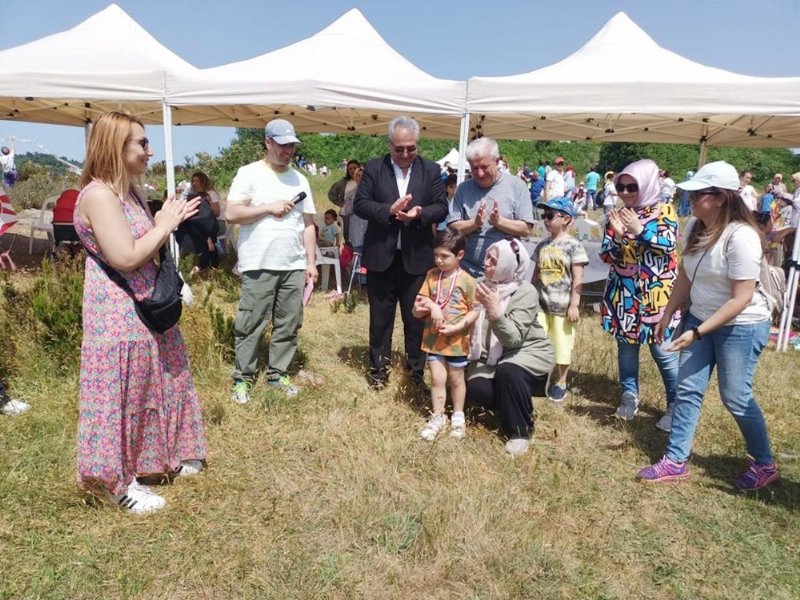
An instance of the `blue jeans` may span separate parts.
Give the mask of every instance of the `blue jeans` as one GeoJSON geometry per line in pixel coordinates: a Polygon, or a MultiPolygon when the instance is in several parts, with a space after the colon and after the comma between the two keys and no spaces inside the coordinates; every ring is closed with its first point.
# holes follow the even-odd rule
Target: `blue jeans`
{"type": "MultiPolygon", "coordinates": [[[[747,453],[752,456],[757,464],[769,464],[773,462],[769,440],[763,415],[754,398],[752,390],[753,378],[758,358],[767,343],[770,326],[769,320],[752,324],[725,326],[705,335],[680,352],[679,381],[678,392],[666,454],[672,461],[685,462],[689,457],[704,395],[713,370],[717,365],[720,396],[724,405],[733,416],[745,440],[747,453]]],[[[686,327],[691,328],[700,324],[700,320],[689,314],[686,327]]]]}
{"type": "MultiPolygon", "coordinates": [[[[639,353],[640,345],[622,342],[617,340],[619,374],[622,393],[630,392],[639,398],[639,353]]],[[[667,403],[668,407],[675,401],[678,377],[678,353],[665,351],[662,347],[656,344],[648,344],[651,354],[660,372],[664,384],[667,403]]]]}

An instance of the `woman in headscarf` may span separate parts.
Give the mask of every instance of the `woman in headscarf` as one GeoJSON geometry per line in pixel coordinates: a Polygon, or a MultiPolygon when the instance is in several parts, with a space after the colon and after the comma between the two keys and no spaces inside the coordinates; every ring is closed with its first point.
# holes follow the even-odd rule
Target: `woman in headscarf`
{"type": "MultiPolygon", "coordinates": [[[[676,394],[678,362],[676,353],[667,352],[653,339],[653,330],[663,315],[678,273],[676,244],[678,224],[673,204],[662,201],[658,167],[654,161],[645,159],[633,162],[614,177],[615,189],[624,206],[609,211],[600,254],[602,260],[611,265],[602,305],[602,327],[617,340],[619,377],[621,386],[621,401],[614,416],[625,421],[633,420],[638,413],[640,401],[639,386],[639,347],[647,344],[664,382],[667,412],[656,424],[656,428],[670,432],[673,406],[676,394]]],[[[668,340],[681,317],[677,310],[672,320],[663,333],[668,340]]]]}
{"type": "Polygon", "coordinates": [[[551,343],[545,331],[538,323],[539,300],[537,291],[525,276],[530,262],[528,253],[520,241],[513,239],[495,242],[487,250],[484,261],[485,280],[477,283],[476,298],[483,308],[473,328],[470,355],[471,363],[467,372],[467,402],[493,410],[498,416],[502,431],[509,438],[504,449],[514,457],[526,452],[534,429],[531,395],[544,395],[547,378],[553,367],[555,358],[551,343]]]}

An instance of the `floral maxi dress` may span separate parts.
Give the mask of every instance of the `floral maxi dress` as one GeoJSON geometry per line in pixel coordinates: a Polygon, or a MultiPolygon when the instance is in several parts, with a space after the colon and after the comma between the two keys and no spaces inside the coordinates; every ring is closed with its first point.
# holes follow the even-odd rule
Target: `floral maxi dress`
{"type": "MultiPolygon", "coordinates": [[[[193,459],[206,460],[206,441],[200,404],[194,386],[185,345],[177,325],[163,334],[151,333],[137,316],[132,299],[110,279],[91,256],[86,257],[83,305],[83,339],[81,351],[80,394],[77,451],[77,478],[80,489],[96,492],[105,490],[122,495],[136,474],[163,473],[176,470],[182,461],[193,459]]],[[[151,259],[136,270],[123,274],[139,299],[152,295],[157,266],[151,259]]],[[[119,198],[133,237],[139,239],[153,227],[152,221],[138,202],[125,202],[119,198]]],[[[79,209],[82,198],[88,189],[102,183],[94,181],[83,189],[75,206],[74,224],[81,241],[104,261],[92,230],[81,221],[79,209]]]]}

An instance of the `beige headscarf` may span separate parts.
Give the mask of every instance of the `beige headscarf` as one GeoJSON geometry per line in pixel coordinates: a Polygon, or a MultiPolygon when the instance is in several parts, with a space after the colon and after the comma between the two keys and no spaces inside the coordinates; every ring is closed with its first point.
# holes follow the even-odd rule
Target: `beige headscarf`
{"type": "MultiPolygon", "coordinates": [[[[493,244],[487,248],[487,254],[493,249],[497,249],[497,262],[493,278],[486,278],[484,282],[486,286],[498,292],[503,313],[505,313],[511,297],[523,282],[531,260],[525,246],[517,239],[512,240],[502,240],[493,244]]],[[[479,360],[485,343],[487,351],[487,365],[494,365],[502,355],[503,349],[502,345],[492,331],[485,318],[485,310],[481,309],[471,334],[469,360],[479,360]]]]}

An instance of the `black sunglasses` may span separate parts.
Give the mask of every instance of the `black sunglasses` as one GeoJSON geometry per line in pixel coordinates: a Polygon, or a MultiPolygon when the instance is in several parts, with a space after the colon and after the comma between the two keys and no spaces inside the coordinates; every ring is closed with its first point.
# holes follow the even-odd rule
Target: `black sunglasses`
{"type": "Polygon", "coordinates": [[[542,219],[545,220],[553,220],[554,218],[562,216],[561,213],[552,211],[544,211],[542,214],[542,219]]]}
{"type": "Polygon", "coordinates": [[[689,195],[690,200],[696,202],[700,200],[704,196],[718,196],[722,194],[722,192],[712,188],[708,188],[710,189],[692,191],[689,195]]]}
{"type": "Polygon", "coordinates": [[[137,140],[134,140],[137,144],[141,146],[143,150],[147,150],[149,146],[149,139],[145,137],[142,138],[137,140]]]}
{"type": "Polygon", "coordinates": [[[398,154],[414,154],[417,150],[417,146],[405,146],[407,147],[399,146],[393,146],[394,152],[398,154]]]}
{"type": "Polygon", "coordinates": [[[630,193],[634,193],[638,192],[639,188],[637,183],[624,184],[622,183],[616,183],[615,188],[618,192],[623,193],[627,192],[630,193]]]}

